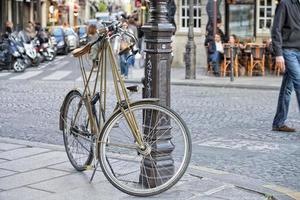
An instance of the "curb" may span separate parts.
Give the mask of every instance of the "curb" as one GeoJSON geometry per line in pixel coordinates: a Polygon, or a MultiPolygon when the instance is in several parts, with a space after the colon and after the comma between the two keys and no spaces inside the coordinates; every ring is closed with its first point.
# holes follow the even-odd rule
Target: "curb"
{"type": "MultiPolygon", "coordinates": [[[[240,189],[252,192],[263,195],[269,200],[294,200],[292,199],[300,200],[300,192],[291,190],[291,189],[280,186],[275,185],[258,179],[255,179],[219,170],[202,166],[190,165],[186,173],[189,173],[190,175],[199,177],[203,178],[203,177],[219,181],[233,186],[240,189]]],[[[13,144],[23,145],[27,147],[36,147],[48,149],[56,151],[65,151],[64,146],[60,145],[48,144],[39,142],[35,142],[23,140],[4,137],[0,137],[0,142],[8,143],[13,144]]]]}
{"type": "MultiPolygon", "coordinates": [[[[203,82],[186,80],[171,80],[171,85],[186,86],[204,87],[223,88],[231,88],[244,89],[263,90],[274,90],[278,91],[280,88],[280,86],[270,85],[253,85],[247,84],[233,83],[212,83],[206,82],[208,83],[203,82]]],[[[125,83],[142,84],[142,81],[139,79],[129,79],[125,80],[125,83]]]]}

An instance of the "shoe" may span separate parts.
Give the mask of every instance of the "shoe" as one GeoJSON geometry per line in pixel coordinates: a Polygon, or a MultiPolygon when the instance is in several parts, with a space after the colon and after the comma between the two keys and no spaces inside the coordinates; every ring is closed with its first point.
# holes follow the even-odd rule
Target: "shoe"
{"type": "Polygon", "coordinates": [[[289,126],[284,125],[281,127],[273,127],[272,130],[273,131],[288,132],[296,132],[296,129],[288,127],[289,126]]]}

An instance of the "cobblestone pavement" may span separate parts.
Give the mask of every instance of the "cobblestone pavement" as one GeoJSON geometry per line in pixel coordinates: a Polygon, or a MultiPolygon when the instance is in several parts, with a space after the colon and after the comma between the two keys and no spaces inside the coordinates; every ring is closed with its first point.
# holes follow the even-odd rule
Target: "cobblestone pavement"
{"type": "MultiPolygon", "coordinates": [[[[300,191],[300,136],[299,132],[293,134],[277,133],[270,131],[278,93],[277,91],[270,91],[237,89],[215,88],[172,86],[172,108],[181,114],[191,131],[193,142],[193,154],[192,161],[193,165],[199,165],[260,179],[300,191]]],[[[49,82],[45,81],[0,81],[0,136],[57,144],[62,144],[62,136],[58,128],[59,109],[65,95],[69,89],[79,86],[78,82],[68,81],[49,82]]],[[[299,129],[299,115],[296,107],[295,98],[293,98],[289,116],[289,124],[299,129]]],[[[140,93],[131,96],[132,99],[140,98],[140,93]]],[[[112,96],[108,102],[115,101],[112,96]]],[[[111,109],[114,104],[110,104],[111,109]]]]}

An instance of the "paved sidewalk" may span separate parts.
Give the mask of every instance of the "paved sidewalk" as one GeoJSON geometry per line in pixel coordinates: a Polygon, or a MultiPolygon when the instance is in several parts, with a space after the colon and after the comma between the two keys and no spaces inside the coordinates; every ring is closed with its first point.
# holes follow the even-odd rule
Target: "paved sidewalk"
{"type": "MultiPolygon", "coordinates": [[[[202,68],[196,68],[196,79],[192,80],[185,79],[185,68],[171,68],[171,84],[178,85],[200,86],[213,87],[241,88],[252,89],[276,90],[279,90],[281,84],[282,76],[267,75],[265,76],[255,76],[251,77],[245,76],[239,77],[235,77],[233,82],[230,81],[230,77],[215,77],[211,75],[206,75],[202,68]]],[[[127,78],[126,82],[139,83],[144,75],[144,69],[142,68],[139,69],[135,68],[130,68],[128,79],[127,78]]]]}
{"type": "Polygon", "coordinates": [[[62,146],[31,142],[0,137],[0,200],[62,200],[98,200],[141,199],[146,199],[199,200],[216,200],[220,199],[233,200],[249,200],[278,199],[283,200],[296,199],[300,199],[300,193],[262,181],[199,166],[190,165],[188,170],[182,179],[171,189],[157,196],[142,198],[133,197],[123,193],[114,188],[106,179],[100,171],[96,173],[94,181],[89,184],[89,179],[91,175],[91,171],[80,173],[74,170],[69,162],[62,146]]]}

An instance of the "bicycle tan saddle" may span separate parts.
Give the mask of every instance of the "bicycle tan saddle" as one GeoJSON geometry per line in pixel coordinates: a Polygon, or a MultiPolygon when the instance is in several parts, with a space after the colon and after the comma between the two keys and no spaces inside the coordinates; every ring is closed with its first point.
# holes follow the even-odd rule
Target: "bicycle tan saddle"
{"type": "Polygon", "coordinates": [[[90,52],[91,46],[90,42],[89,44],[85,45],[84,47],[78,48],[72,51],[73,56],[75,57],[79,57],[86,54],[90,52]]]}
{"type": "MultiPolygon", "coordinates": [[[[91,47],[98,42],[100,41],[98,40],[102,38],[100,36],[97,40],[91,43],[89,43],[83,47],[79,48],[76,49],[72,51],[73,56],[75,57],[79,57],[86,54],[90,52],[91,47]]],[[[103,34],[107,33],[108,30],[105,28],[100,28],[102,29],[98,29],[97,32],[99,35],[103,35],[103,34]]]]}

